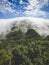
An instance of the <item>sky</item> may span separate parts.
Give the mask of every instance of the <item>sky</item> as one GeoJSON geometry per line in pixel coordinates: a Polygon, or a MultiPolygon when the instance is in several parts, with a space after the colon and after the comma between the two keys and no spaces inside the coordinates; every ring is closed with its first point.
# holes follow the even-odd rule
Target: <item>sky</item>
{"type": "Polygon", "coordinates": [[[24,17],[35,17],[42,18],[49,19],[49,0],[0,0],[0,19],[7,19],[11,18],[24,17]]]}

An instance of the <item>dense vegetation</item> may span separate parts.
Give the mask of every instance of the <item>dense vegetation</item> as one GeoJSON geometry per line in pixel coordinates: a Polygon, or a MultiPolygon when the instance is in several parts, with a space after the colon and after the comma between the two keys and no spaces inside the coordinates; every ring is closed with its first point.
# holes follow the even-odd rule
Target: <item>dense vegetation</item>
{"type": "Polygon", "coordinates": [[[31,29],[28,29],[26,33],[22,32],[20,29],[16,31],[17,30],[13,30],[16,28],[13,27],[12,29],[11,27],[11,31],[7,33],[5,37],[3,39],[1,35],[0,37],[0,65],[49,65],[49,36],[47,36],[44,40],[35,30],[31,29]]]}

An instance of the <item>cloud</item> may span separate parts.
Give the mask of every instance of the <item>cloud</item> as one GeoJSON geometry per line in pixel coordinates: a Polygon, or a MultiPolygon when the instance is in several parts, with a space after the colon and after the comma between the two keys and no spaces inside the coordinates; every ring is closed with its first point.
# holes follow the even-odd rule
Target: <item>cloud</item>
{"type": "Polygon", "coordinates": [[[21,1],[18,3],[23,4],[23,0],[19,0],[21,1]]]}
{"type": "Polygon", "coordinates": [[[25,30],[26,29],[27,31],[27,26],[26,26],[27,25],[30,24],[32,28],[32,29],[36,30],[39,34],[45,36],[49,35],[49,19],[38,18],[32,17],[34,18],[30,17],[21,17],[19,18],[7,19],[0,19],[1,23],[0,21],[0,33],[5,32],[8,30],[10,30],[10,27],[12,23],[17,22],[15,23],[19,26],[21,24],[23,24],[24,26],[20,29],[24,29],[25,30]],[[23,23],[21,22],[24,21],[23,23]],[[25,25],[25,23],[27,24],[25,25]],[[2,29],[1,30],[1,28],[2,28],[2,29]]]}
{"type": "Polygon", "coordinates": [[[30,17],[35,16],[40,17],[47,18],[47,15],[49,19],[49,13],[41,10],[41,8],[45,7],[43,6],[48,6],[49,4],[49,0],[26,0],[29,2],[25,2],[22,0],[19,1],[19,5],[15,4],[17,3],[17,0],[13,1],[15,0],[12,0],[12,2],[10,2],[7,0],[0,0],[0,12],[4,14],[9,13],[13,14],[13,15],[21,17],[19,16],[29,16],[30,17]],[[13,2],[15,3],[12,3],[13,2]]]}
{"type": "Polygon", "coordinates": [[[28,1],[30,5],[28,5],[27,9],[30,9],[31,6],[31,10],[34,9],[39,9],[43,7],[44,5],[47,6],[48,6],[49,2],[49,0],[28,0],[28,1]]]}
{"type": "Polygon", "coordinates": [[[49,0],[28,0],[29,4],[26,8],[25,6],[26,10],[24,13],[25,14],[28,16],[36,16],[47,17],[48,14],[49,16],[49,13],[41,10],[42,7],[47,6],[49,5],[49,0]]]}
{"type": "Polygon", "coordinates": [[[14,9],[13,10],[11,6],[15,6],[12,4],[7,0],[1,0],[0,3],[0,12],[5,13],[5,14],[9,12],[11,13],[15,13],[16,11],[14,9]]]}
{"type": "Polygon", "coordinates": [[[27,16],[28,16],[32,17],[30,16],[34,17],[32,16],[40,17],[44,18],[49,18],[49,14],[48,12],[43,11],[36,9],[37,10],[33,10],[29,11],[27,10],[23,13],[27,16]],[[48,17],[47,17],[47,16],[48,16],[48,17]]]}

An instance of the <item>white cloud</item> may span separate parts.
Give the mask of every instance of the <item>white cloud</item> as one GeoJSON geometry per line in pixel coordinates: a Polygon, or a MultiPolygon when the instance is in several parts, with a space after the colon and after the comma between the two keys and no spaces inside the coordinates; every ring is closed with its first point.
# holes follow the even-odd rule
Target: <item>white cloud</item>
{"type": "MultiPolygon", "coordinates": [[[[25,25],[25,22],[28,23],[26,25],[28,24],[30,23],[32,28],[37,31],[40,35],[44,35],[45,36],[49,35],[49,19],[38,18],[26,17],[21,17],[19,18],[7,19],[0,19],[1,23],[0,21],[0,33],[5,32],[10,29],[10,25],[15,22],[16,22],[17,25],[18,23],[18,27],[20,23],[21,25],[23,20],[25,25]]],[[[24,27],[23,27],[25,31],[25,28],[28,28],[26,26],[24,27]]]]}
{"type": "Polygon", "coordinates": [[[12,13],[17,12],[13,9],[12,9],[11,5],[14,5],[12,4],[7,0],[1,0],[0,3],[0,12],[5,13],[10,12],[12,13]]]}
{"type": "MultiPolygon", "coordinates": [[[[19,3],[20,3],[20,7],[15,5],[16,4],[13,4],[7,0],[1,0],[0,3],[0,12],[4,13],[4,14],[8,13],[12,13],[13,15],[17,16],[21,15],[20,16],[26,15],[24,16],[32,16],[30,17],[35,16],[47,17],[49,14],[48,12],[42,11],[41,10],[42,7],[47,6],[49,5],[49,0],[28,0],[29,3],[23,2],[23,0],[20,0],[19,3]],[[21,6],[21,4],[24,4],[24,6],[25,7],[21,6]],[[26,11],[22,12],[22,10],[23,9],[26,11]],[[25,6],[26,5],[27,3],[27,6],[25,6]],[[15,8],[14,9],[14,7],[15,7],[15,8]],[[21,8],[22,8],[22,9],[21,10],[21,8]]],[[[14,2],[18,2],[16,0],[14,1],[15,0],[11,0],[14,2]]]]}
{"type": "Polygon", "coordinates": [[[48,12],[42,11],[38,9],[34,9],[36,10],[30,10],[32,11],[27,10],[23,13],[27,16],[32,16],[33,17],[34,16],[46,18],[49,14],[48,12]]]}
{"type": "Polygon", "coordinates": [[[21,1],[18,3],[23,4],[23,0],[19,0],[21,1]]]}
{"type": "Polygon", "coordinates": [[[49,5],[49,0],[28,0],[29,2],[29,4],[26,8],[25,6],[26,10],[24,13],[28,16],[39,16],[46,17],[49,13],[41,10],[42,7],[47,6],[49,5]]]}
{"type": "Polygon", "coordinates": [[[31,6],[31,10],[33,8],[37,9],[38,8],[39,9],[45,5],[46,7],[49,3],[49,0],[28,0],[30,5],[28,5],[28,9],[30,9],[31,6]]]}

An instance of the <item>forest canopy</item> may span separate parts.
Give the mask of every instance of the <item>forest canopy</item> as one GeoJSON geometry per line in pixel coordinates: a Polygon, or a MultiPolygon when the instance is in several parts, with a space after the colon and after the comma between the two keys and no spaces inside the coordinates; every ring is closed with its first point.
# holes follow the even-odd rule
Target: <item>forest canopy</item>
{"type": "Polygon", "coordinates": [[[19,28],[17,31],[15,26],[14,25],[13,27],[12,25],[11,30],[10,32],[6,32],[8,33],[4,36],[2,36],[4,35],[0,36],[0,65],[49,65],[49,36],[48,36],[45,38],[44,38],[41,36],[34,30],[30,28],[28,28],[27,32],[24,33],[20,28],[19,28]]]}

